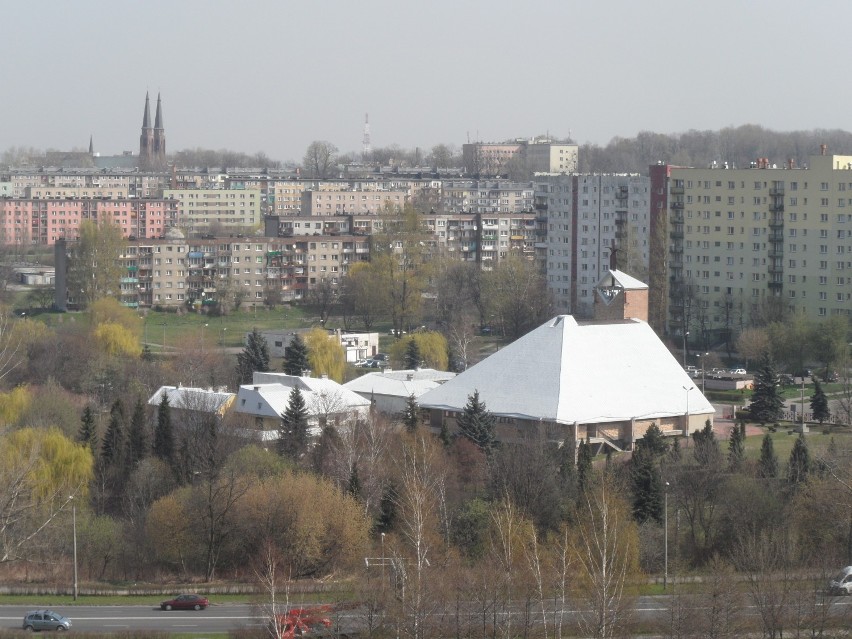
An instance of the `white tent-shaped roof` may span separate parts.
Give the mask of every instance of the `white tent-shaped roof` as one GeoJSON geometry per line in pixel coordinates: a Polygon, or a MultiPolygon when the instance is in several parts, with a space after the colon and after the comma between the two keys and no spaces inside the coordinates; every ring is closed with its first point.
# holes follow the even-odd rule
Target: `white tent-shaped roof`
{"type": "Polygon", "coordinates": [[[468,401],[468,396],[477,390],[489,411],[496,415],[526,420],[541,420],[565,424],[580,423],[588,424],[714,413],[714,409],[647,323],[637,319],[578,323],[572,316],[562,315],[552,319],[441,386],[421,395],[418,404],[424,408],[460,411],[468,401]]]}

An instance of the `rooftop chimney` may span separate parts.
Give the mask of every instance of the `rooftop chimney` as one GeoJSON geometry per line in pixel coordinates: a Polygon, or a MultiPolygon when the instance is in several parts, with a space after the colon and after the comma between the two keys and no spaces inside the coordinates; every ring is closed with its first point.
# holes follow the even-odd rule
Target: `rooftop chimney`
{"type": "Polygon", "coordinates": [[[821,144],[820,147],[820,153],[823,157],[824,156],[827,154],[827,148],[828,148],[826,144],[821,144]]]}

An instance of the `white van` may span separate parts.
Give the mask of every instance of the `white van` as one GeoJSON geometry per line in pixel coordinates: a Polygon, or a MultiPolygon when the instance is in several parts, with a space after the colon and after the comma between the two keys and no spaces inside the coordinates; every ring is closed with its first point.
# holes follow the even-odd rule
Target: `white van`
{"type": "Polygon", "coordinates": [[[834,594],[848,594],[852,593],[852,566],[847,566],[840,571],[829,583],[829,590],[834,594]]]}

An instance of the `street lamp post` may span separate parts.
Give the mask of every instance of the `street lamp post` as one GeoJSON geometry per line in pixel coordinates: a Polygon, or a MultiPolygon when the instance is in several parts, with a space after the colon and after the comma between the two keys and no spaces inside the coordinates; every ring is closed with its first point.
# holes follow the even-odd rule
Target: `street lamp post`
{"type": "Polygon", "coordinates": [[[162,349],[163,353],[165,353],[166,347],[166,323],[164,322],[162,323],[163,331],[162,349]]]}
{"type": "Polygon", "coordinates": [[[686,404],[685,423],[684,436],[689,436],[689,392],[694,389],[694,386],[681,386],[686,392],[686,404]]]}
{"type": "Polygon", "coordinates": [[[385,534],[383,531],[380,536],[381,540],[382,564],[382,591],[384,591],[385,581],[385,555],[384,546],[385,534]]]}
{"type": "Polygon", "coordinates": [[[667,508],[669,482],[665,482],[664,501],[664,580],[663,578],[664,591],[667,591],[668,573],[668,506],[667,508]]]}
{"type": "Polygon", "coordinates": [[[683,331],[683,366],[685,370],[687,363],[687,338],[690,334],[689,331],[683,331]]]}
{"type": "Polygon", "coordinates": [[[202,326],[201,337],[201,352],[204,353],[205,347],[205,341],[206,333],[205,329],[208,327],[208,323],[204,323],[202,326]]]}
{"type": "Polygon", "coordinates": [[[76,516],[76,505],[73,501],[73,494],[70,498],[72,501],[72,520],[73,542],[73,600],[77,602],[78,596],[78,579],[77,556],[76,516]]]}
{"type": "Polygon", "coordinates": [[[705,364],[706,358],[709,352],[705,352],[705,353],[697,355],[701,358],[702,368],[702,394],[706,393],[705,392],[705,379],[706,381],[705,364]]]}

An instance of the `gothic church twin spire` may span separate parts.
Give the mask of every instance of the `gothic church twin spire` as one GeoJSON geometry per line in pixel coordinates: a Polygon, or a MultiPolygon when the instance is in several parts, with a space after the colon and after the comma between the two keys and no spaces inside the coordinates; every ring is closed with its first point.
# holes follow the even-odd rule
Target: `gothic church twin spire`
{"type": "Polygon", "coordinates": [[[161,98],[158,93],[154,127],[151,126],[149,95],[146,91],[145,106],[143,116],[142,132],[140,138],[139,165],[140,170],[149,171],[157,171],[166,169],[166,142],[163,123],[161,98]]]}

